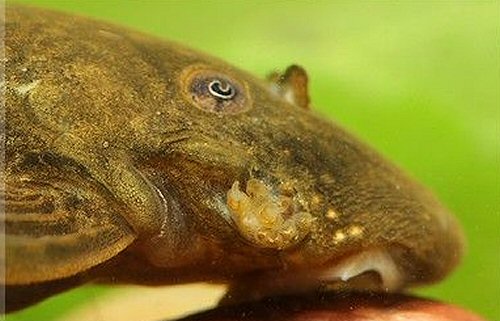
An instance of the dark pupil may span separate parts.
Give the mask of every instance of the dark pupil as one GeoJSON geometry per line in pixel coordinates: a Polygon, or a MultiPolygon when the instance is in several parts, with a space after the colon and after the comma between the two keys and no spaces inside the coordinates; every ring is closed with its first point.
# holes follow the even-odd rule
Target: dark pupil
{"type": "Polygon", "coordinates": [[[225,82],[223,83],[219,80],[214,80],[209,83],[208,88],[211,95],[217,98],[225,100],[228,100],[234,97],[235,93],[234,89],[229,83],[225,82]]]}

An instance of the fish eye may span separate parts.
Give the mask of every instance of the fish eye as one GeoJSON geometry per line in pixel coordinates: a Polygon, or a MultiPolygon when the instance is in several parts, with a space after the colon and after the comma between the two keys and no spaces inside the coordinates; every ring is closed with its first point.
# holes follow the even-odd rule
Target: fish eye
{"type": "Polygon", "coordinates": [[[184,96],[200,109],[210,112],[220,114],[237,114],[245,111],[249,109],[251,105],[251,101],[246,83],[237,80],[225,73],[207,68],[203,66],[190,66],[181,75],[181,85],[184,96]]]}

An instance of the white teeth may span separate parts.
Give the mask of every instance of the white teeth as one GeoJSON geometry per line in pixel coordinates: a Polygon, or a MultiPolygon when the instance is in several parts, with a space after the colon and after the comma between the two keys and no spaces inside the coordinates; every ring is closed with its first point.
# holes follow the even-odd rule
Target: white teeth
{"type": "Polygon", "coordinates": [[[321,278],[326,281],[338,280],[339,279],[344,282],[365,272],[373,271],[379,274],[381,278],[383,288],[387,291],[393,291],[398,289],[402,282],[402,276],[392,258],[387,251],[379,249],[368,250],[347,258],[334,267],[328,269],[322,273],[321,278]]]}

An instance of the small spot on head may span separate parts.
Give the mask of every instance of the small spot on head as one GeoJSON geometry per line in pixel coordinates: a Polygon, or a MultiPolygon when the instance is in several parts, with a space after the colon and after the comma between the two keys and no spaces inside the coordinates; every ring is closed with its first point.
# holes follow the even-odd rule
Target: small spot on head
{"type": "Polygon", "coordinates": [[[326,213],[325,217],[331,220],[334,220],[338,218],[339,217],[338,213],[334,210],[330,208],[326,213]]]}
{"type": "Polygon", "coordinates": [[[337,243],[343,241],[346,237],[345,233],[343,231],[339,230],[337,231],[336,232],[334,236],[334,242],[337,243]]]}
{"type": "Polygon", "coordinates": [[[349,227],[348,231],[349,235],[354,236],[360,236],[363,232],[363,228],[359,226],[355,225],[349,227]]]}
{"type": "Polygon", "coordinates": [[[19,95],[26,95],[30,93],[32,91],[39,85],[40,81],[41,80],[36,80],[30,83],[20,85],[14,88],[19,95]]]}
{"type": "Polygon", "coordinates": [[[329,173],[325,173],[321,175],[320,174],[319,180],[321,184],[326,185],[334,185],[335,183],[335,178],[329,173]]]}

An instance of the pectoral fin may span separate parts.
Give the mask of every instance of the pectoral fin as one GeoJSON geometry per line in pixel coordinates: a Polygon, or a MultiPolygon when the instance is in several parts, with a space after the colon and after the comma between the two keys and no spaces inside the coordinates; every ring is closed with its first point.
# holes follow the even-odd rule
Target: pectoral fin
{"type": "Polygon", "coordinates": [[[62,170],[51,166],[45,166],[36,170],[6,175],[5,185],[0,191],[5,209],[1,222],[4,226],[5,252],[0,253],[0,264],[6,266],[5,281],[7,285],[22,285],[64,278],[77,274],[111,258],[127,247],[136,237],[120,214],[125,209],[103,188],[80,173],[76,169],[66,168],[62,170]]]}

